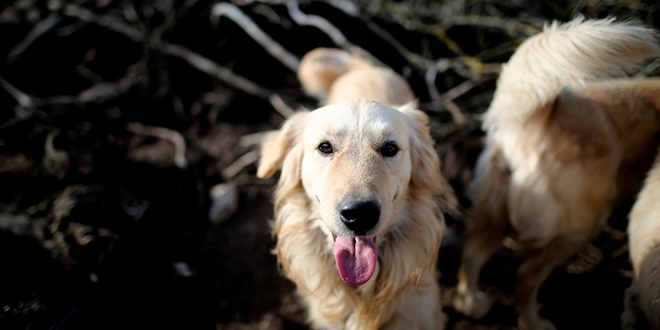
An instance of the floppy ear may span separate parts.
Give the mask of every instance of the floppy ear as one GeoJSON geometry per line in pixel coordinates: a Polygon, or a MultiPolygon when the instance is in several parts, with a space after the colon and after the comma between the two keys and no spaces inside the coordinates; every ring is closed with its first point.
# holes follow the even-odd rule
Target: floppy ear
{"type": "Polygon", "coordinates": [[[411,102],[398,108],[398,110],[407,115],[406,118],[410,130],[411,148],[410,152],[413,169],[411,180],[412,189],[425,189],[433,192],[437,194],[444,194],[446,189],[446,183],[440,172],[440,159],[434,147],[434,141],[431,136],[428,125],[430,120],[425,113],[416,109],[416,102],[411,102]]]}
{"type": "Polygon", "coordinates": [[[261,147],[261,156],[257,172],[257,177],[262,178],[268,178],[275,174],[276,171],[281,168],[285,158],[294,146],[301,135],[307,117],[308,111],[302,111],[295,114],[284,122],[280,130],[269,132],[264,138],[261,147]]]}

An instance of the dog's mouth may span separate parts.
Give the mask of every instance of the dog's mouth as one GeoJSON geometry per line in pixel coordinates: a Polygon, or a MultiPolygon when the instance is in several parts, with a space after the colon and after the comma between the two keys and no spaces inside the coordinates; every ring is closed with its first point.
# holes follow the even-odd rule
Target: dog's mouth
{"type": "Polygon", "coordinates": [[[376,236],[353,236],[353,237],[333,235],[334,239],[334,247],[333,251],[335,256],[337,270],[341,278],[345,283],[353,285],[361,285],[367,282],[372,276],[375,270],[378,256],[375,244],[376,236]]]}

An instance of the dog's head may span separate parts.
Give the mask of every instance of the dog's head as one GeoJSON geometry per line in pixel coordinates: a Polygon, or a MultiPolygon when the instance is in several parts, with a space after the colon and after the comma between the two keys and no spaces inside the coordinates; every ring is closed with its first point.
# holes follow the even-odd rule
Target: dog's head
{"type": "Polygon", "coordinates": [[[282,168],[279,189],[290,189],[296,186],[302,187],[312,208],[318,211],[325,225],[326,232],[334,238],[334,250],[338,271],[345,282],[357,285],[367,282],[373,274],[377,261],[376,238],[394,228],[406,225],[406,200],[411,197],[411,190],[426,190],[433,195],[441,188],[439,169],[439,160],[427,127],[428,119],[424,113],[414,109],[412,104],[396,109],[363,99],[359,99],[327,106],[311,112],[300,113],[289,119],[280,130],[268,137],[262,147],[262,156],[257,175],[262,178],[272,176],[278,168],[282,168]]]}

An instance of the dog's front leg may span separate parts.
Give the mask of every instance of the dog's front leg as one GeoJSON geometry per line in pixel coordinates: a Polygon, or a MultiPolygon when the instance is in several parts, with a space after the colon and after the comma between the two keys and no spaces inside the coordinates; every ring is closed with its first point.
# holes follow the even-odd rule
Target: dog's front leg
{"type": "Polygon", "coordinates": [[[510,172],[498,148],[490,145],[480,156],[476,170],[477,174],[472,184],[475,189],[473,201],[475,206],[472,213],[475,222],[468,232],[468,237],[462,253],[462,260],[458,275],[457,295],[454,299],[454,305],[455,309],[467,315],[478,319],[484,316],[490,310],[492,302],[484,293],[478,290],[478,281],[482,269],[493,253],[501,244],[503,240],[510,230],[510,226],[508,210],[508,200],[510,181],[510,172]]]}
{"type": "Polygon", "coordinates": [[[416,287],[412,286],[407,289],[398,299],[400,300],[393,305],[399,306],[398,310],[388,322],[381,327],[381,329],[395,330],[399,329],[422,330],[444,330],[447,319],[446,315],[442,312],[441,295],[439,286],[437,282],[434,270],[427,272],[424,279],[420,280],[420,286],[416,287]]]}
{"type": "MultiPolygon", "coordinates": [[[[487,297],[483,292],[479,290],[479,277],[482,269],[485,264],[490,258],[495,250],[501,246],[502,241],[506,236],[510,227],[508,218],[505,212],[499,211],[492,212],[482,209],[486,206],[482,204],[475,208],[476,223],[470,232],[462,254],[462,261],[457,275],[458,277],[457,294],[454,300],[454,308],[466,315],[479,319],[486,315],[492,305],[492,300],[487,297]]],[[[498,196],[502,199],[501,203],[505,203],[505,196],[498,196]]]]}
{"type": "Polygon", "coordinates": [[[483,292],[479,290],[479,276],[484,265],[489,259],[493,253],[501,244],[502,240],[505,236],[508,225],[508,220],[504,219],[491,219],[478,224],[468,238],[462,256],[462,261],[458,273],[457,295],[454,299],[454,308],[466,315],[479,319],[486,315],[491,308],[492,302],[483,292]]]}

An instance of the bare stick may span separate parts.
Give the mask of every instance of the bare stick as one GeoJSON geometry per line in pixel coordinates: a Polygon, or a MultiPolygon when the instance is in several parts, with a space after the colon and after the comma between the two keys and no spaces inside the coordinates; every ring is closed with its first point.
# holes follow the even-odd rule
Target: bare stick
{"type": "Polygon", "coordinates": [[[460,84],[452,88],[446,92],[442,97],[442,101],[447,102],[453,101],[455,99],[461,96],[473,88],[483,83],[484,79],[483,78],[479,78],[475,80],[467,80],[460,84]]]}
{"type": "Polygon", "coordinates": [[[172,143],[175,149],[174,163],[180,168],[185,168],[187,165],[187,160],[185,155],[186,149],[185,141],[182,135],[178,132],[167,128],[143,125],[142,123],[132,122],[127,124],[126,128],[127,130],[137,134],[152,136],[166,140],[172,143]]]}
{"type": "Polygon", "coordinates": [[[541,30],[531,25],[520,22],[520,21],[509,18],[501,18],[485,16],[471,16],[457,15],[455,16],[451,16],[439,21],[443,26],[448,27],[458,25],[464,25],[500,29],[513,36],[517,36],[521,34],[527,36],[531,36],[539,33],[541,30]]]}
{"type": "Polygon", "coordinates": [[[211,18],[218,20],[221,16],[225,16],[229,18],[237,24],[270,54],[290,69],[296,73],[300,62],[298,58],[287,50],[265,33],[245,14],[238,8],[232,4],[228,3],[217,3],[212,7],[211,14],[211,18]]]}
{"type": "Polygon", "coordinates": [[[2,77],[0,75],[0,85],[17,101],[18,105],[24,108],[31,108],[34,104],[32,97],[16,88],[2,77]]]}
{"type": "Polygon", "coordinates": [[[343,0],[325,0],[323,1],[327,3],[342,11],[346,14],[352,17],[358,17],[359,15],[359,9],[355,3],[349,1],[343,0]]]}
{"type": "Polygon", "coordinates": [[[268,100],[276,111],[285,118],[290,117],[295,112],[277,94],[245,78],[234,73],[229,69],[222,66],[204,57],[181,46],[167,43],[163,43],[160,48],[164,53],[182,58],[194,67],[201,71],[210,75],[237,89],[249,94],[255,96],[268,100]]]}
{"type": "Polygon", "coordinates": [[[295,112],[295,111],[284,102],[280,96],[276,94],[272,94],[269,98],[269,100],[274,109],[285,118],[288,118],[292,116],[295,112]]]}
{"type": "Polygon", "coordinates": [[[141,32],[134,29],[130,26],[115,18],[108,16],[97,15],[87,9],[73,5],[67,5],[64,10],[64,14],[71,17],[74,17],[84,22],[96,24],[108,28],[113,31],[117,32],[126,36],[135,42],[141,42],[145,39],[145,35],[141,32]]]}
{"type": "Polygon", "coordinates": [[[425,80],[430,98],[434,101],[440,101],[441,97],[438,91],[436,86],[435,81],[437,75],[437,71],[433,68],[427,68],[425,76],[425,80]]]}
{"type": "Polygon", "coordinates": [[[205,57],[204,57],[181,46],[167,43],[163,43],[161,49],[164,53],[182,58],[199,70],[212,76],[237,89],[254,96],[257,96],[263,99],[269,99],[273,93],[270,91],[243,77],[235,74],[230,69],[221,66],[205,57]]]}
{"type": "Polygon", "coordinates": [[[20,43],[10,50],[7,56],[9,64],[10,63],[17,59],[34,41],[42,35],[47,32],[55,26],[61,20],[60,16],[55,14],[51,14],[44,19],[37,23],[27,35],[20,43]]]}
{"type": "Polygon", "coordinates": [[[456,124],[461,125],[465,124],[467,120],[466,119],[461,110],[453,101],[447,101],[443,103],[444,108],[451,114],[453,119],[456,124]]]}
{"type": "Polygon", "coordinates": [[[247,134],[241,137],[239,141],[239,146],[246,148],[249,148],[257,145],[261,143],[261,142],[264,138],[266,136],[271,132],[269,131],[265,132],[260,132],[249,134],[247,134]]]}
{"type": "Polygon", "coordinates": [[[452,115],[454,122],[460,125],[464,124],[468,121],[465,116],[457,105],[452,101],[463,95],[476,86],[482,83],[485,79],[479,78],[475,80],[467,80],[449,90],[440,96],[435,86],[435,72],[429,70],[427,73],[427,84],[429,89],[429,93],[434,103],[440,103],[441,107],[452,115]]]}
{"type": "Polygon", "coordinates": [[[312,26],[317,28],[323,32],[331,38],[335,44],[343,48],[348,49],[351,45],[351,44],[340,30],[324,18],[316,15],[307,15],[300,10],[298,6],[298,2],[294,0],[287,1],[287,8],[291,17],[298,25],[305,26],[312,26]]]}
{"type": "Polygon", "coordinates": [[[240,157],[231,164],[221,171],[221,173],[224,179],[230,179],[234,177],[242,170],[246,167],[254,163],[258,160],[260,152],[257,150],[253,150],[240,157]]]}

